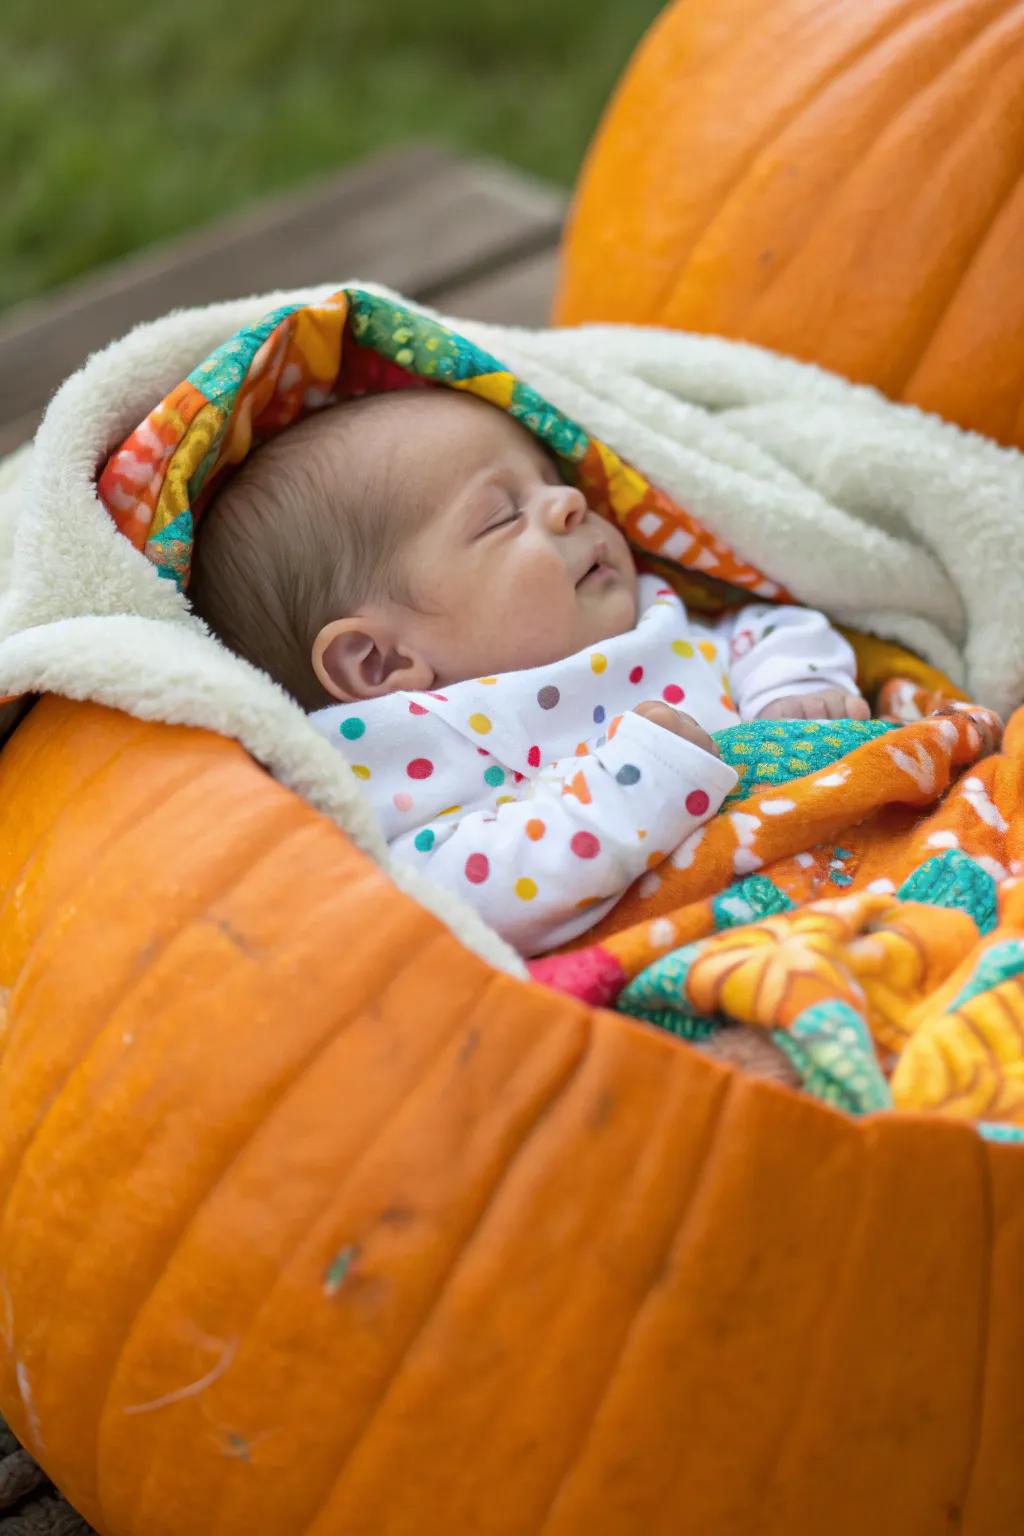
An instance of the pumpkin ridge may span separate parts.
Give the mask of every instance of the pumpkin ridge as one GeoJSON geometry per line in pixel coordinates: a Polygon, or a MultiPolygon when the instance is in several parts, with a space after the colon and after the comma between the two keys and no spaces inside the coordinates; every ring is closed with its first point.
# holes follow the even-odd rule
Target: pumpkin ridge
{"type": "Polygon", "coordinates": [[[916,20],[929,8],[930,0],[922,0],[921,4],[910,12],[897,17],[888,15],[879,32],[864,35],[845,53],[829,61],[798,101],[780,110],[778,118],[769,131],[769,136],[758,140],[756,147],[744,157],[742,165],[719,194],[711,217],[693,235],[685,251],[678,253],[675,270],[663,287],[654,289],[650,302],[656,312],[672,305],[677,289],[683,285],[689,265],[697,248],[714,225],[721,209],[741,188],[754,165],[758,162],[767,144],[774,143],[828,88],[851,64],[859,62],[887,40],[905,21],[916,20]]]}
{"type": "MultiPolygon", "coordinates": [[[[891,114],[880,124],[866,147],[847,169],[846,173],[831,187],[827,196],[818,202],[815,209],[816,218],[833,207],[894,124],[926,94],[943,80],[950,67],[958,60],[961,51],[973,46],[989,27],[1000,19],[999,14],[983,20],[967,42],[957,44],[952,53],[936,61],[934,74],[917,85],[910,94],[895,103],[891,114]]],[[[745,318],[772,295],[781,279],[788,273],[795,255],[802,251],[803,242],[773,269],[767,283],[750,301],[745,312],[745,318]]],[[[934,24],[934,16],[916,12],[887,35],[887,41],[898,33],[920,25],[927,27],[934,24]]],[[[963,0],[941,0],[936,9],[959,10],[963,0]]],[[[770,147],[778,141],[774,137],[766,147],[770,147]]]]}
{"type": "Polygon", "coordinates": [[[982,1143],[977,1149],[981,1162],[979,1212],[983,1231],[980,1253],[981,1276],[978,1291],[978,1344],[976,1352],[977,1368],[970,1418],[972,1443],[965,1458],[963,1484],[956,1506],[963,1512],[961,1529],[973,1529],[974,1524],[968,1509],[985,1432],[987,1388],[991,1372],[993,1292],[996,1282],[994,1255],[996,1236],[996,1218],[991,1159],[982,1143]]]}
{"type": "MultiPolygon", "coordinates": [[[[886,122],[851,173],[836,188],[837,193],[847,186],[888,134],[932,92],[938,92],[966,54],[977,46],[991,29],[1000,27],[1007,18],[1005,11],[997,11],[985,19],[969,41],[948,55],[934,77],[910,93],[899,105],[895,115],[886,122]]],[[[934,332],[928,332],[916,351],[910,374],[902,379],[888,373],[883,381],[874,384],[893,400],[904,399],[909,377],[915,372],[934,337],[934,332]]],[[[953,289],[938,312],[941,317],[954,302],[978,251],[972,249],[965,263],[957,269],[953,289]]],[[[846,305],[845,297],[836,293],[827,311],[822,307],[819,317],[820,328],[827,333],[837,315],[841,315],[846,305]]],[[[758,306],[767,299],[771,289],[770,284],[746,311],[748,315],[757,313],[758,306]]],[[[996,215],[1007,207],[1008,198],[1004,195],[998,200],[996,215]]],[[[984,224],[985,238],[992,232],[992,222],[984,224]]],[[[922,333],[928,330],[923,320],[919,328],[922,333]]],[[[807,240],[800,254],[806,257],[807,240]]],[[[1011,13],[1009,20],[1016,21],[1016,13],[1011,13]]],[[[785,267],[775,275],[780,278],[785,267]]]]}
{"type": "MultiPolygon", "coordinates": [[[[593,1048],[592,1015],[588,1009],[585,1033],[578,1054],[542,1103],[536,1109],[528,1125],[523,1127],[518,1139],[481,1203],[480,1208],[460,1239],[458,1247],[425,1307],[422,1315],[372,1402],[368,1401],[359,1430],[344,1456],[344,1460],[328,1489],[324,1492],[311,1520],[296,1529],[293,1536],[312,1536],[314,1526],[323,1516],[343,1484],[347,1469],[361,1445],[373,1432],[376,1420],[383,1409],[410,1356],[430,1324],[455,1275],[481,1230],[496,1199],[517,1161],[536,1132],[556,1105],[572,1087],[588,1062],[593,1048]]],[[[482,995],[494,985],[503,983],[504,978],[496,977],[482,995]]]]}
{"type": "MultiPolygon", "coordinates": [[[[113,853],[121,836],[136,831],[142,824],[156,817],[163,819],[174,798],[183,788],[193,789],[199,781],[196,777],[194,764],[189,764],[187,772],[173,775],[166,795],[161,785],[161,797],[140,813],[136,811],[129,820],[116,829],[115,833],[104,841],[96,851],[92,864],[94,870],[99,859],[113,853]]],[[[20,975],[30,964],[37,948],[47,937],[53,924],[59,917],[63,909],[63,903],[51,902],[37,926],[30,943],[23,955],[18,977],[12,987],[12,995],[17,993],[20,975]]],[[[206,766],[203,776],[225,777],[233,768],[220,761],[206,766]]],[[[97,774],[92,774],[83,783],[93,782],[123,755],[119,750],[102,764],[97,774]]],[[[73,800],[68,802],[55,819],[54,826],[73,804],[73,800]]],[[[282,822],[294,819],[294,814],[290,817],[281,817],[282,822]]],[[[217,892],[218,896],[231,887],[227,886],[217,892]]],[[[3,1215],[3,1207],[0,1203],[0,1222],[3,1215]]],[[[250,866],[241,872],[247,874],[250,866]]],[[[89,880],[88,871],[83,878],[89,880]]]]}
{"type": "Polygon", "coordinates": [[[648,1283],[640,1290],[623,1327],[619,1346],[614,1355],[602,1386],[595,1391],[592,1407],[575,1451],[568,1457],[562,1474],[536,1529],[536,1536],[545,1536],[566,1486],[576,1471],[590,1441],[594,1426],[611,1391],[650,1295],[655,1288],[673,1251],[677,1245],[707,1181],[707,1170],[718,1142],[721,1122],[741,1074],[730,1069],[721,1085],[716,1102],[710,1112],[704,1142],[694,1176],[669,1231],[664,1247],[653,1264],[648,1283]]]}
{"type": "MultiPolygon", "coordinates": [[[[595,126],[591,144],[586,152],[578,180],[577,193],[590,173],[594,145],[609,127],[627,93],[628,75],[624,73],[615,85],[595,126]]],[[[663,47],[662,34],[673,37],[674,7],[672,0],[667,2],[638,40],[633,58],[646,60],[651,54],[663,47]]],[[[705,71],[718,65],[720,59],[728,54],[734,45],[734,36],[723,27],[717,38],[718,45],[702,56],[702,67],[705,71]]],[[[630,314],[629,324],[658,325],[658,301],[655,295],[649,294],[644,302],[649,314],[630,314]]],[[[566,321],[556,316],[562,302],[560,294],[566,283],[565,247],[564,240],[560,259],[556,295],[553,308],[554,324],[565,325],[566,321]]],[[[615,318],[601,315],[600,322],[615,318]]],[[[571,211],[568,228],[573,224],[571,211]]]]}
{"type": "Polygon", "coordinates": [[[848,1202],[847,1221],[840,1254],[835,1256],[825,1288],[815,1336],[816,1347],[810,1354],[807,1365],[798,1382],[795,1402],[790,1412],[780,1424],[780,1431],[775,1444],[772,1465],[780,1479],[783,1474],[784,1458],[794,1442],[798,1429],[805,1429],[808,1418],[816,1412],[815,1403],[821,1401],[820,1381],[827,1378],[829,1355],[837,1350],[836,1337],[841,1341],[843,1332],[842,1311],[851,1304],[851,1298],[844,1290],[841,1278],[854,1272],[857,1244],[865,1242],[862,1230],[870,1191],[870,1176],[866,1163],[866,1143],[863,1139],[854,1143],[858,1161],[855,1196],[851,1190],[851,1178],[844,1184],[843,1199],[848,1202]],[[822,1343],[831,1334],[830,1348],[822,1343]]]}
{"type": "MultiPolygon", "coordinates": [[[[282,1105],[308,1072],[317,1070],[320,1059],[365,1006],[365,999],[356,997],[348,1002],[349,1012],[322,1037],[299,1064],[289,1063],[290,1077],[262,1108],[259,1122],[248,1127],[219,1172],[202,1189],[198,1202],[189,1210],[160,1258],[153,1261],[154,1282],[133,1306],[131,1327],[122,1337],[121,1346],[109,1372],[95,1418],[97,1467],[103,1423],[111,1410],[109,1401],[117,1380],[118,1369],[137,1329],[146,1325],[148,1311],[154,1304],[153,1298],[181,1243],[258,1134],[266,1132],[271,1115],[282,1105]]],[[[452,1040],[465,1030],[465,1018],[458,1019],[434,1053],[420,1069],[415,1079],[394,1105],[393,1110],[377,1129],[383,1133],[412,1100],[428,1084],[440,1060],[451,1048],[452,1040]]],[[[406,968],[415,967],[435,944],[446,945],[448,935],[428,929],[405,957],[406,968]]],[[[238,1347],[232,1363],[242,1351],[246,1335],[274,1292],[278,1276],[249,1318],[249,1330],[239,1330],[238,1347]]],[[[328,1199],[334,1201],[343,1191],[344,1185],[373,1149],[374,1143],[347,1169],[348,1179],[329,1190],[328,1199]]],[[[154,1464],[133,1491],[133,1502],[142,1504],[148,1476],[157,1469],[154,1464]]],[[[475,1002],[478,1007],[501,977],[495,974],[475,1002]]],[[[214,1518],[219,1504],[208,1510],[208,1529],[214,1530],[214,1518]]],[[[321,1490],[310,1495],[322,1502],[327,1495],[321,1490]]],[[[390,979],[389,986],[399,979],[397,969],[390,979]]],[[[386,987],[377,1000],[381,1002],[388,992],[386,987]]]]}
{"type": "MultiPolygon", "coordinates": [[[[934,334],[926,338],[902,387],[901,398],[923,410],[937,412],[958,423],[963,430],[987,436],[1001,446],[1018,447],[1024,439],[1024,402],[1011,384],[1002,410],[997,414],[995,401],[990,401],[985,425],[956,413],[949,414],[948,403],[943,409],[933,403],[935,385],[932,373],[938,357],[940,364],[943,347],[948,347],[947,333],[959,323],[958,309],[967,288],[977,280],[977,270],[973,259],[965,267],[957,288],[940,314],[934,334]]],[[[1024,207],[1024,171],[1022,171],[985,232],[983,247],[976,255],[990,254],[993,241],[1003,239],[1003,221],[1008,220],[1012,240],[1014,222],[1020,222],[1020,211],[1017,207],[1018,197],[1024,207]]]]}
{"type": "MultiPolygon", "coordinates": [[[[59,809],[48,829],[45,841],[36,842],[0,895],[0,926],[7,920],[9,907],[15,893],[34,863],[46,856],[46,846],[55,836],[55,832],[64,818],[79,815],[78,797],[87,789],[97,784],[110,766],[115,763],[135,746],[135,740],[125,742],[81,780],[76,783],[74,792],[59,809]]],[[[193,776],[190,764],[160,786],[161,795],[175,792],[193,776]]],[[[98,857],[113,845],[114,840],[122,830],[122,825],[108,826],[104,829],[107,834],[95,850],[94,857],[98,857]]],[[[28,961],[35,943],[45,930],[45,920],[22,959],[22,969],[28,961]]]]}
{"type": "MultiPolygon", "coordinates": [[[[835,1256],[829,1273],[823,1277],[821,1304],[815,1338],[819,1346],[831,1323],[833,1332],[842,1332],[842,1321],[835,1316],[842,1293],[841,1287],[831,1282],[833,1276],[841,1276],[849,1272],[851,1254],[868,1195],[868,1179],[865,1175],[863,1142],[849,1142],[846,1150],[854,1148],[859,1160],[856,1181],[856,1195],[850,1205],[841,1253],[835,1256]]],[[[766,1474],[762,1476],[759,1492],[762,1500],[767,1500],[776,1469],[781,1467],[798,1426],[817,1411],[814,1405],[815,1391],[812,1386],[813,1373],[810,1367],[796,1381],[794,1399],[787,1414],[778,1416],[779,1430],[770,1455],[765,1459],[766,1474]]],[[[844,1199],[850,1200],[850,1183],[848,1179],[844,1186],[844,1199]]],[[[819,1348],[813,1354],[819,1359],[828,1352],[819,1348]]]]}
{"type": "MultiPolygon", "coordinates": [[[[943,319],[953,305],[967,275],[980,256],[1024,177],[1024,172],[1014,163],[1010,169],[1009,181],[994,198],[994,204],[988,216],[980,226],[975,240],[964,261],[957,268],[953,285],[944,302],[929,322],[927,334],[915,353],[904,374],[895,378],[892,387],[895,398],[902,398],[911,380],[935,340],[943,319]]],[[[950,61],[946,72],[956,67],[964,56],[977,47],[991,30],[1000,30],[1005,22],[1008,31],[1024,32],[1024,13],[1019,9],[1008,13],[1002,11],[989,18],[967,46],[950,61]]],[[[1019,155],[1024,148],[1024,114],[1022,114],[1021,129],[1016,142],[1019,155]]],[[[1011,55],[1006,66],[1007,71],[1015,70],[1018,75],[1022,72],[1019,64],[1011,55]]],[[[991,94],[991,82],[987,88],[991,94]]]]}
{"type": "MultiPolygon", "coordinates": [[[[132,734],[132,738],[119,745],[112,754],[97,763],[87,776],[76,784],[73,791],[64,801],[48,826],[45,836],[48,841],[53,830],[67,813],[75,807],[76,797],[83,786],[96,783],[106,770],[108,764],[119,759],[134,745],[140,730],[144,728],[142,721],[132,721],[138,728],[132,734]]],[[[37,838],[16,871],[5,873],[3,889],[0,893],[0,924],[6,921],[13,894],[34,862],[41,856],[39,840],[37,838]]],[[[32,762],[21,765],[22,772],[32,772],[32,762]]],[[[42,751],[38,754],[45,759],[45,736],[40,744],[42,751]]],[[[15,978],[11,977],[7,984],[12,985],[15,978]]]]}
{"type": "Polygon", "coordinates": [[[896,376],[892,386],[895,398],[904,399],[911,389],[914,377],[924,365],[929,352],[938,340],[941,327],[956,301],[964,282],[977,261],[981,258],[1002,217],[1024,182],[1024,171],[1016,171],[1007,187],[996,203],[989,218],[985,222],[976,245],[968,252],[966,261],[957,269],[955,283],[933,319],[928,333],[917,348],[902,376],[896,376]]]}
{"type": "MultiPolygon", "coordinates": [[[[11,1194],[19,1179],[25,1158],[29,1155],[53,1108],[58,1104],[73,1076],[87,1064],[92,1051],[104,1033],[115,1024],[120,1010],[147,979],[147,968],[140,971],[129,988],[120,995],[112,1011],[105,1016],[96,1033],[88,1042],[82,1042],[69,1071],[53,1088],[35,1119],[31,1131],[16,1154],[12,1153],[11,1172],[5,1188],[0,1184],[0,1233],[5,1229],[11,1194]]],[[[200,904],[218,900],[255,867],[266,850],[261,848],[253,862],[240,872],[234,867],[225,880],[217,883],[212,891],[204,891],[197,899],[200,904]]],[[[193,913],[160,943],[149,951],[150,963],[156,960],[194,919],[193,913]]],[[[25,970],[40,938],[49,930],[48,922],[35,936],[25,958],[25,970]]],[[[152,807],[152,815],[161,815],[166,807],[166,801],[152,807]]],[[[11,1006],[13,1010],[18,991],[18,985],[12,989],[11,1006]]],[[[263,816],[258,829],[262,835],[266,828],[266,820],[263,816]]],[[[294,812],[294,807],[285,801],[282,808],[294,812]]],[[[108,846],[108,852],[117,848],[115,839],[108,846]]],[[[272,852],[277,853],[282,840],[278,839],[272,852]]],[[[130,825],[134,831],[140,823],[137,818],[130,825]]],[[[189,782],[192,787],[196,782],[193,776],[189,782]]]]}

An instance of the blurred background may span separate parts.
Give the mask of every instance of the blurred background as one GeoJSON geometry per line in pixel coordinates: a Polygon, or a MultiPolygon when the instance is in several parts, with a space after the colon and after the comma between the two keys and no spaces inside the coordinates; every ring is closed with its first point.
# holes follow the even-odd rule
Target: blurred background
{"type": "Polygon", "coordinates": [[[297,0],[285,6],[274,0],[182,0],[160,7],[123,0],[72,0],[50,7],[33,0],[4,0],[0,25],[0,157],[6,184],[0,235],[0,310],[35,296],[133,250],[210,221],[275,191],[293,187],[389,145],[420,139],[493,155],[569,188],[610,90],[663,0],[297,0]]]}

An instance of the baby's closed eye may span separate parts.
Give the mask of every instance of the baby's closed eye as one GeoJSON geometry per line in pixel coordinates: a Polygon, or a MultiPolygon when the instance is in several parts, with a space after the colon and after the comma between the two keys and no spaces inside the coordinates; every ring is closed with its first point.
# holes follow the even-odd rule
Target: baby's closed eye
{"type": "Polygon", "coordinates": [[[523,510],[515,504],[510,504],[504,511],[492,517],[485,525],[478,537],[482,537],[513,525],[523,517],[523,510]]]}

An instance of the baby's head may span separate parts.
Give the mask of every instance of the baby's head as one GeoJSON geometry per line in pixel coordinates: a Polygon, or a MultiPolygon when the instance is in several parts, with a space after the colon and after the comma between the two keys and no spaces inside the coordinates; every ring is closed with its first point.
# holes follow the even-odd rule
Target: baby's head
{"type": "Polygon", "coordinates": [[[252,455],[202,516],[189,595],[197,611],[230,648],[267,671],[307,709],[404,690],[431,689],[465,679],[546,664],[631,628],[636,620],[636,572],[623,534],[588,508],[582,492],[564,483],[554,460],[531,434],[498,408],[445,387],[374,396],[317,412],[273,438],[252,455]]]}

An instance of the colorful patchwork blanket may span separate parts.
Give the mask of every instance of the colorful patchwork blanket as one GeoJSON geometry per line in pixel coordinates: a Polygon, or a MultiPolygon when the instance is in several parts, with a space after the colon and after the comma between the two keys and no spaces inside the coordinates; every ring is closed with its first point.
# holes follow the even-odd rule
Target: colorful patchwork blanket
{"type": "Polygon", "coordinates": [[[718,735],[723,756],[741,771],[741,783],[719,815],[640,881],[589,941],[572,951],[532,962],[535,977],[590,1001],[607,1004],[693,1041],[731,1022],[764,1029],[791,1060],[807,1091],[854,1114],[896,1107],[977,1120],[991,1136],[1024,1137],[1024,713],[1013,716],[999,756],[988,751],[993,723],[987,712],[954,703],[915,723],[795,721],[737,726],[718,735]]]}
{"type": "MultiPolygon", "coordinates": [[[[665,575],[690,605],[711,612],[750,598],[806,601],[845,625],[857,652],[861,685],[880,717],[870,721],[738,725],[719,739],[741,782],[720,815],[642,878],[602,925],[571,951],[533,962],[535,979],[696,1040],[732,1022],[767,1030],[812,1092],[851,1114],[896,1107],[974,1119],[988,1135],[1024,1136],[1024,712],[1011,718],[1000,754],[993,707],[1006,712],[1024,698],[1024,544],[1017,531],[1024,500],[1022,457],[826,374],[735,343],[621,326],[531,333],[444,320],[379,289],[351,286],[172,315],[93,358],[55,397],[31,454],[0,477],[0,699],[49,689],[237,737],[279,779],[333,818],[388,868],[387,850],[350,770],[271,681],[226,652],[191,613],[186,599],[192,550],[211,496],[253,447],[307,413],[369,391],[438,387],[465,390],[508,412],[541,439],[597,511],[621,524],[640,558],[665,575]]],[[[494,964],[524,974],[524,967],[461,901],[394,867],[392,877],[494,964]]]]}

